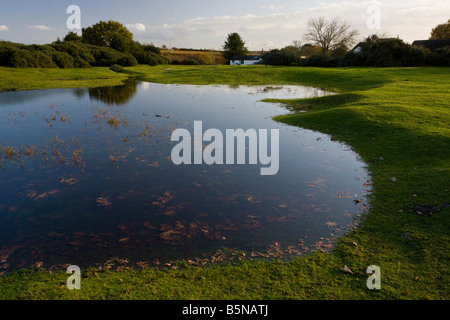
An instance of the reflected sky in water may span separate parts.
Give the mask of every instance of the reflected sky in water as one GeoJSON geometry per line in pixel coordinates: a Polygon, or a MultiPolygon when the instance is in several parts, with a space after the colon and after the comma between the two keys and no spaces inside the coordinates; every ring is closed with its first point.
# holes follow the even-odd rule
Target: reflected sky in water
{"type": "Polygon", "coordinates": [[[104,266],[106,261],[119,261],[134,266],[139,262],[165,261],[211,257],[220,250],[243,250],[253,257],[288,257],[305,254],[311,250],[329,250],[336,236],[343,234],[355,217],[367,208],[365,196],[371,183],[363,164],[347,146],[330,140],[326,135],[272,121],[273,116],[288,113],[281,105],[260,102],[266,98],[296,98],[328,95],[319,89],[294,86],[218,86],[166,85],[131,81],[122,86],[82,89],[65,89],[0,93],[0,273],[42,262],[48,268],[70,264],[82,266],[104,266]],[[203,121],[203,129],[280,129],[280,170],[276,176],[260,176],[261,165],[174,165],[169,157],[176,143],[169,140],[174,129],[184,128],[192,132],[194,121],[203,121]]]}

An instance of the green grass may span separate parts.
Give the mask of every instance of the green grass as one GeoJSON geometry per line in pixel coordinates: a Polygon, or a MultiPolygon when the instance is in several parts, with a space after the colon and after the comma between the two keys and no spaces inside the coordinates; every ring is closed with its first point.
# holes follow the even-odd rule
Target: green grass
{"type": "Polygon", "coordinates": [[[28,90],[41,89],[64,88],[110,86],[121,84],[128,76],[124,74],[119,74],[111,71],[107,68],[102,67],[86,69],[50,69],[38,68],[34,69],[28,68],[25,69],[15,68],[0,67],[0,91],[9,91],[28,90]]]}
{"type": "Polygon", "coordinates": [[[114,271],[83,271],[82,291],[69,291],[64,285],[68,275],[61,273],[53,274],[40,270],[18,272],[0,278],[0,298],[17,299],[450,299],[449,275],[450,249],[450,207],[445,207],[442,211],[431,216],[420,216],[411,209],[416,205],[450,203],[450,68],[343,68],[337,69],[270,67],[186,66],[161,66],[153,68],[138,65],[128,69],[146,81],[166,83],[215,84],[301,84],[315,86],[334,91],[339,95],[320,98],[270,101],[284,104],[291,111],[307,110],[306,113],[292,113],[277,117],[278,121],[330,134],[335,139],[348,143],[367,163],[373,182],[370,213],[366,215],[360,227],[340,239],[332,253],[316,253],[288,262],[245,261],[236,265],[229,264],[204,268],[186,267],[177,270],[157,269],[114,271]],[[370,265],[378,265],[381,269],[381,290],[367,290],[365,269],[370,265]],[[353,275],[345,274],[338,270],[345,265],[354,271],[353,275]]]}

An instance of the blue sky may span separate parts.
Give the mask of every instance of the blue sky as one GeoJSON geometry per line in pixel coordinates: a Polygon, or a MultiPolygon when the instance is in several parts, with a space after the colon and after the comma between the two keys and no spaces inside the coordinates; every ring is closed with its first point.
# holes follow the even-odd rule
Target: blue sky
{"type": "Polygon", "coordinates": [[[127,26],[133,33],[136,40],[145,43],[153,43],[159,46],[165,44],[172,47],[219,49],[225,40],[226,35],[231,32],[239,32],[251,50],[280,48],[291,44],[295,40],[302,41],[308,19],[320,16],[331,18],[337,16],[349,22],[360,31],[360,38],[374,33],[398,36],[408,42],[420,39],[427,39],[432,28],[450,19],[450,0],[384,0],[350,1],[330,0],[314,1],[286,0],[282,1],[270,0],[231,0],[225,1],[205,0],[120,0],[89,0],[46,0],[42,1],[30,0],[0,0],[0,39],[24,43],[49,43],[68,33],[66,22],[70,15],[66,13],[68,5],[78,5],[81,10],[81,23],[84,28],[102,20],[116,20],[127,26]],[[373,13],[366,10],[374,5],[380,9],[380,24],[374,29],[368,27],[367,22],[371,18],[373,13]]]}

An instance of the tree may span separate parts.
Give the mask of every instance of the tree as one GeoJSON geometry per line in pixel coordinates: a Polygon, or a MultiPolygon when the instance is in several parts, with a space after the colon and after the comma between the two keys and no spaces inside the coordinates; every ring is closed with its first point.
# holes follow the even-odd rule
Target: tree
{"type": "Polygon", "coordinates": [[[441,24],[432,29],[431,35],[429,39],[429,40],[446,39],[450,39],[450,19],[445,23],[441,24]]]}
{"type": "Polygon", "coordinates": [[[323,54],[327,54],[334,50],[339,48],[350,47],[354,44],[355,40],[358,35],[358,31],[352,28],[351,24],[342,20],[338,17],[331,20],[326,20],[325,17],[311,18],[307,24],[307,31],[304,36],[306,40],[321,47],[323,54]]]}
{"type": "Polygon", "coordinates": [[[306,44],[304,44],[301,48],[301,55],[307,58],[311,57],[312,56],[320,54],[322,51],[321,47],[316,45],[306,44]]]}
{"type": "Polygon", "coordinates": [[[83,42],[93,45],[100,46],[105,46],[110,47],[116,50],[121,52],[125,52],[129,51],[131,46],[133,42],[133,34],[121,24],[117,22],[111,20],[107,22],[101,21],[94,25],[87,28],[83,28],[82,31],[83,42]]]}
{"type": "Polygon", "coordinates": [[[63,41],[65,42],[72,41],[81,41],[81,37],[78,34],[71,31],[64,37],[63,41]]]}
{"type": "Polygon", "coordinates": [[[228,60],[231,60],[232,57],[236,55],[245,55],[248,53],[248,49],[245,47],[245,43],[242,39],[240,35],[237,33],[230,33],[228,35],[224,45],[223,44],[224,55],[223,53],[224,57],[228,60]]]}

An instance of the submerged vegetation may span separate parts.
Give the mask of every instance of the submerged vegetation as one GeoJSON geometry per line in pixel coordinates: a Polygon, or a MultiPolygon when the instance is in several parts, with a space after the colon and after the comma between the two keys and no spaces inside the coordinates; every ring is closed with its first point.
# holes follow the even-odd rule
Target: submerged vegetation
{"type": "MultiPolygon", "coordinates": [[[[315,86],[334,91],[337,95],[308,99],[267,101],[284,105],[294,113],[277,117],[277,121],[323,132],[349,144],[368,165],[373,181],[370,212],[363,217],[362,225],[339,239],[332,251],[320,250],[289,262],[259,260],[254,258],[266,254],[275,259],[281,257],[280,250],[275,243],[271,253],[259,252],[249,255],[224,249],[205,260],[178,261],[167,264],[139,262],[134,265],[118,258],[107,262],[102,268],[83,270],[82,291],[70,291],[65,287],[66,273],[46,269],[40,263],[32,270],[17,272],[0,277],[0,298],[7,299],[448,299],[450,295],[448,262],[450,258],[449,218],[450,210],[449,180],[450,176],[450,111],[449,106],[450,68],[357,68],[325,69],[317,68],[196,66],[154,67],[136,66],[124,69],[147,81],[165,83],[218,84],[238,85],[243,84],[298,84],[315,86]],[[381,269],[381,290],[370,291],[366,286],[366,267],[377,264],[381,269]]],[[[33,158],[40,150],[31,145],[19,150],[13,147],[1,146],[2,159],[13,160],[19,153],[33,158]]],[[[21,80],[4,85],[0,88],[45,88],[49,83],[37,78],[35,84],[22,74],[21,80]]],[[[82,161],[83,155],[78,145],[64,153],[66,159],[82,161]]],[[[97,205],[108,207],[111,199],[102,195],[96,199],[97,205]]],[[[98,120],[113,121],[111,125],[124,119],[112,114],[98,120]]],[[[115,77],[125,76],[103,69],[91,70],[115,77]]],[[[156,198],[154,202],[162,203],[170,198],[170,193],[156,198]]],[[[61,177],[61,183],[69,184],[75,181],[68,177],[61,177]]],[[[0,74],[10,74],[10,69],[0,68],[0,74]]],[[[36,193],[33,197],[43,197],[49,194],[36,193]]],[[[147,125],[141,131],[148,137],[147,125]]],[[[116,161],[117,155],[111,155],[111,163],[116,161]]],[[[171,238],[165,230],[161,236],[171,238]]],[[[167,207],[162,212],[171,215],[167,207]]],[[[61,73],[60,78],[70,77],[61,73]]],[[[54,121],[62,121],[62,115],[54,121]]],[[[118,240],[128,241],[126,237],[118,240]]]]}

